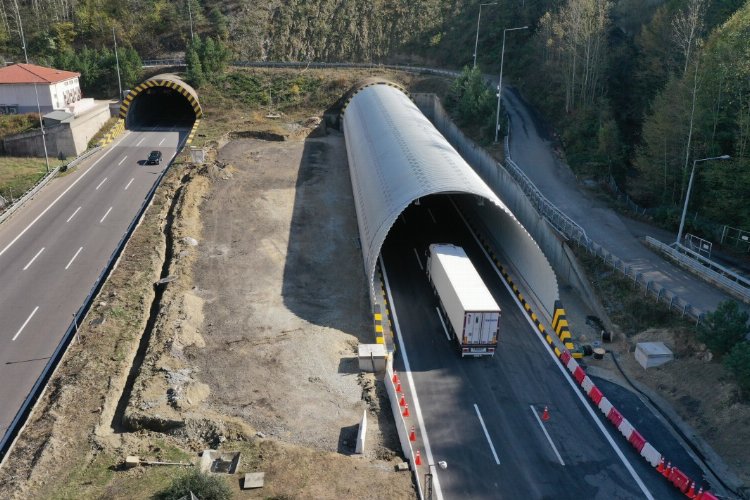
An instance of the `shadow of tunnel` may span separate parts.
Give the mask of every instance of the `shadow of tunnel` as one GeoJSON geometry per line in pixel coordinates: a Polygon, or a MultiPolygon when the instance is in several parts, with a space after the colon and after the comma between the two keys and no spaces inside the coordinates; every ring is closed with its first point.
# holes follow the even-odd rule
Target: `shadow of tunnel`
{"type": "Polygon", "coordinates": [[[163,86],[146,89],[135,97],[127,114],[126,127],[131,130],[140,130],[146,128],[165,127],[191,128],[196,119],[196,114],[187,98],[176,90],[163,86]]]}

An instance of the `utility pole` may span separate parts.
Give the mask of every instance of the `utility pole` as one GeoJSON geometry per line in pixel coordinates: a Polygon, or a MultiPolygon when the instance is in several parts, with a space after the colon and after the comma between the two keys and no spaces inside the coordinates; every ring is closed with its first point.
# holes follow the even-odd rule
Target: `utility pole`
{"type": "Polygon", "coordinates": [[[497,103],[496,119],[495,130],[495,138],[494,142],[497,143],[498,141],[499,129],[499,113],[501,105],[502,89],[503,68],[506,34],[509,31],[528,29],[528,26],[522,26],[524,27],[506,28],[503,32],[503,39],[501,55],[501,60],[499,80],[498,84],[497,103]]]}
{"type": "Polygon", "coordinates": [[[116,64],[118,83],[118,91],[119,89],[118,97],[118,101],[122,101],[122,89],[120,73],[119,60],[114,25],[112,28],[114,44],[114,50],[116,58],[116,64]]]}
{"type": "Polygon", "coordinates": [[[498,5],[496,1],[495,3],[484,3],[480,4],[479,9],[477,24],[474,53],[473,56],[473,68],[476,68],[477,62],[478,43],[479,31],[481,15],[481,10],[483,6],[498,5]]]}
{"type": "Polygon", "coordinates": [[[192,0],[187,0],[189,15],[190,22],[190,26],[191,42],[194,40],[193,26],[193,22],[191,8],[191,4],[192,0]]]}

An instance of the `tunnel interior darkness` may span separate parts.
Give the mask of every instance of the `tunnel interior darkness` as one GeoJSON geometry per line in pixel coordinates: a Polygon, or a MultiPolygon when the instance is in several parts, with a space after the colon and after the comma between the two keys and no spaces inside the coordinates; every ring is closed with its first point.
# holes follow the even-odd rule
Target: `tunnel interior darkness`
{"type": "Polygon", "coordinates": [[[127,116],[127,128],[134,130],[146,127],[173,126],[190,128],[196,120],[195,112],[188,99],[176,90],[162,86],[147,88],[136,96],[130,106],[127,116]]]}

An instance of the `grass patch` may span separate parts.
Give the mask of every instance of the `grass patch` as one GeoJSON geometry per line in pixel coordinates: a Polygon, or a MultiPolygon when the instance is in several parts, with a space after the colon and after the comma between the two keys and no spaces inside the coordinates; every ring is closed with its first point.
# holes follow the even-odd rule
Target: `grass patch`
{"type": "Polygon", "coordinates": [[[31,113],[33,114],[5,115],[0,115],[0,138],[24,132],[39,127],[39,115],[31,113]]]}
{"type": "Polygon", "coordinates": [[[17,199],[36,184],[46,173],[46,164],[44,158],[38,158],[4,157],[0,157],[0,196],[4,197],[8,202],[17,199]]]}

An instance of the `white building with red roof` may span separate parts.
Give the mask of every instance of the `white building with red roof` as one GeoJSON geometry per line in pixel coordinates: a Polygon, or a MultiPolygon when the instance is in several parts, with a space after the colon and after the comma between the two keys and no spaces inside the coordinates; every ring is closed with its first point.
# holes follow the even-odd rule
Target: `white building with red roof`
{"type": "Polygon", "coordinates": [[[37,93],[42,114],[57,110],[64,110],[76,114],[76,105],[82,98],[79,82],[80,73],[61,70],[29,64],[13,64],[0,69],[0,114],[17,114],[37,112],[37,93]]]}

